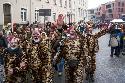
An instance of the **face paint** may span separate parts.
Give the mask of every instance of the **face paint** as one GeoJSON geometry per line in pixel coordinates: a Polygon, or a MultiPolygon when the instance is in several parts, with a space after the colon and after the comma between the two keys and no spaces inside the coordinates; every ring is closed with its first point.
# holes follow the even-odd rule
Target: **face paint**
{"type": "Polygon", "coordinates": [[[32,40],[36,43],[40,42],[41,39],[39,30],[35,29],[32,33],[32,40]]]}
{"type": "Polygon", "coordinates": [[[18,43],[19,39],[17,38],[12,38],[12,40],[10,42],[10,48],[13,50],[17,48],[18,48],[18,43]]]}
{"type": "Polygon", "coordinates": [[[61,14],[59,14],[57,21],[57,25],[62,26],[64,22],[63,19],[64,21],[64,16],[61,14]]]}

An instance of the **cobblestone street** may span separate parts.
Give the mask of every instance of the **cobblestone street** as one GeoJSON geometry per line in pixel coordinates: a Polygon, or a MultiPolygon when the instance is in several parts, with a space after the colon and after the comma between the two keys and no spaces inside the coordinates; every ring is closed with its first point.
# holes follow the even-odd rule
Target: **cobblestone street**
{"type": "Polygon", "coordinates": [[[96,79],[95,83],[125,83],[125,57],[121,55],[120,56],[119,58],[115,57],[115,55],[112,59],[110,56],[110,47],[108,47],[109,37],[108,33],[107,35],[104,36],[99,39],[99,43],[100,49],[96,56],[96,65],[97,63],[96,68],[96,73],[95,75],[96,79]]]}

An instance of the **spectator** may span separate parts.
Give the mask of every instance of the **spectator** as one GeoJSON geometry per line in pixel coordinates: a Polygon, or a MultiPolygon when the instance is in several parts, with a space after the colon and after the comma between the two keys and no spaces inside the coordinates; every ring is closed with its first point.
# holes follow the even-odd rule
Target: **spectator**
{"type": "Polygon", "coordinates": [[[65,62],[63,58],[62,58],[60,62],[60,63],[57,64],[57,67],[58,75],[61,76],[63,71],[65,62]]]}
{"type": "Polygon", "coordinates": [[[112,32],[111,36],[110,34],[109,46],[111,46],[111,55],[109,56],[113,57],[113,55],[117,55],[115,56],[119,57],[119,41],[117,35],[118,34],[114,31],[115,32],[112,32]],[[114,54],[114,52],[115,52],[115,53],[114,54]]]}
{"type": "Polygon", "coordinates": [[[79,27],[80,32],[83,33],[84,29],[84,25],[83,24],[79,24],[78,29],[79,27]]]}
{"type": "Polygon", "coordinates": [[[120,38],[120,52],[123,48],[123,40],[124,34],[125,34],[123,29],[123,25],[121,24],[120,26],[121,30],[120,28],[120,33],[118,34],[120,38]]]}

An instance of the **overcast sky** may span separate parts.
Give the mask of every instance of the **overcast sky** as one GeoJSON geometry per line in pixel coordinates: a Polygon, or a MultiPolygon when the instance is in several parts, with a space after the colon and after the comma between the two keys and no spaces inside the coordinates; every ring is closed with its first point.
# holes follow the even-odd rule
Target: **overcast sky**
{"type": "Polygon", "coordinates": [[[115,1],[113,0],[88,0],[88,9],[95,8],[99,6],[99,5],[110,1],[115,1]]]}

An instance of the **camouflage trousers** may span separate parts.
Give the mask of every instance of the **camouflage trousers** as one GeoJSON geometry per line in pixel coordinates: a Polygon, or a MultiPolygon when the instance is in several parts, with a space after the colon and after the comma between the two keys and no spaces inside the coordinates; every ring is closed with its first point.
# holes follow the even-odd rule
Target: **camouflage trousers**
{"type": "Polygon", "coordinates": [[[41,67],[43,68],[31,69],[31,78],[33,82],[34,83],[53,83],[53,75],[54,75],[52,71],[45,70],[47,69],[45,67],[41,67]]]}
{"type": "Polygon", "coordinates": [[[5,72],[6,73],[5,76],[5,83],[27,83],[26,80],[26,72],[23,72],[15,73],[11,75],[9,75],[5,72]]]}
{"type": "Polygon", "coordinates": [[[95,56],[92,56],[89,60],[86,66],[86,67],[85,71],[87,76],[86,77],[87,80],[90,79],[94,81],[94,76],[96,68],[96,63],[95,56]]]}
{"type": "Polygon", "coordinates": [[[65,80],[66,78],[65,82],[68,83],[83,83],[84,79],[85,71],[84,72],[84,68],[80,63],[77,67],[73,68],[71,68],[67,65],[65,65],[65,72],[66,75],[65,78],[66,76],[65,80]]]}

